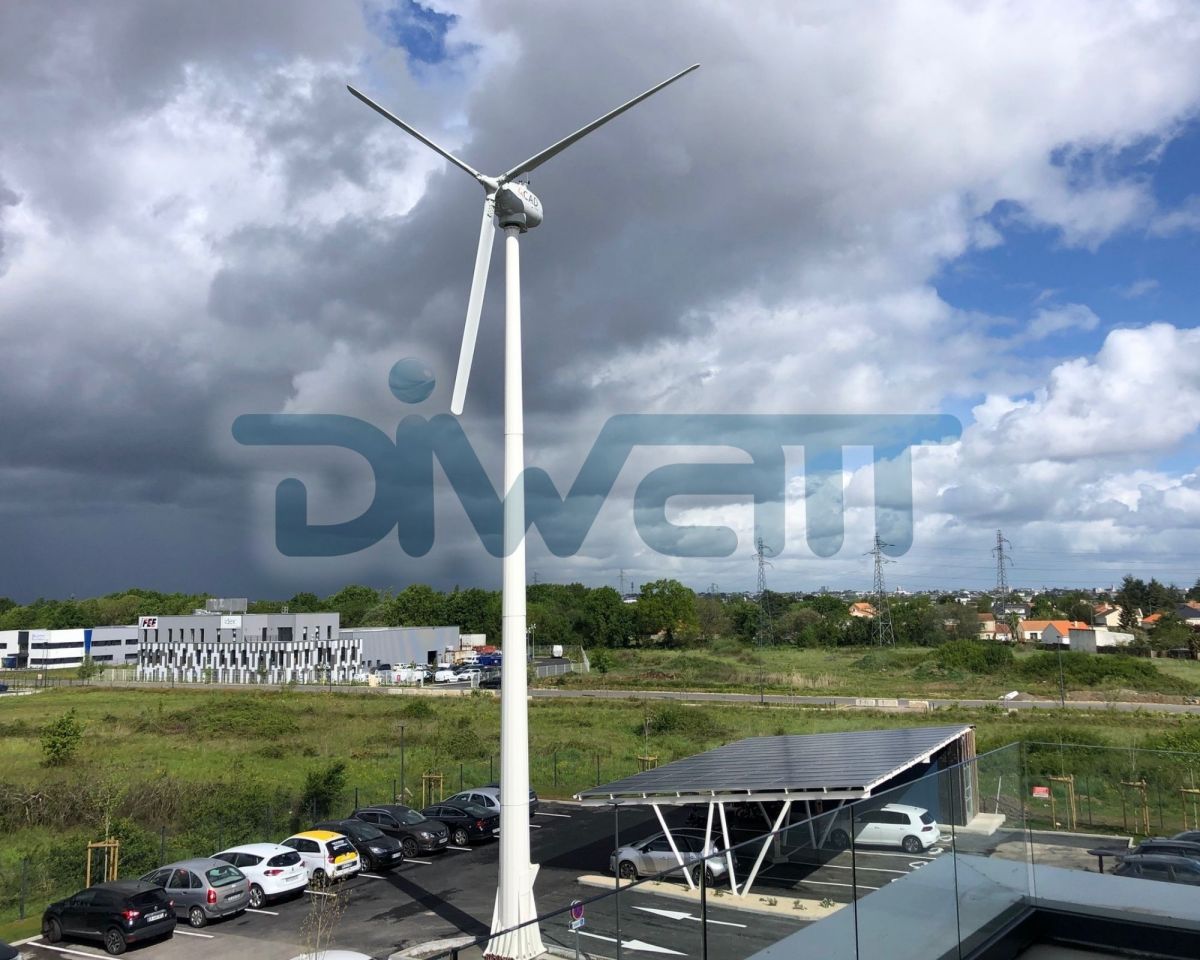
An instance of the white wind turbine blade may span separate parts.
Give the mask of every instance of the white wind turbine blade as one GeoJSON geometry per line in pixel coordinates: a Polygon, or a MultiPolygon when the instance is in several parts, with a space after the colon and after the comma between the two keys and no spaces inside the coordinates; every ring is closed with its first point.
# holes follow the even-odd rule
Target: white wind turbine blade
{"type": "Polygon", "coordinates": [[[375,102],[352,86],[346,85],[349,92],[384,117],[439,154],[483,184],[490,187],[494,181],[481,174],[469,165],[375,102]]]}
{"type": "Polygon", "coordinates": [[[613,110],[516,166],[497,178],[499,184],[503,184],[522,174],[530,172],[580,139],[670,84],[698,68],[700,64],[694,64],[613,110]]]}
{"type": "Polygon", "coordinates": [[[490,263],[495,228],[494,221],[494,197],[489,194],[485,201],[475,264],[458,366],[450,408],[452,413],[457,416],[462,414],[475,346],[490,263]]]}

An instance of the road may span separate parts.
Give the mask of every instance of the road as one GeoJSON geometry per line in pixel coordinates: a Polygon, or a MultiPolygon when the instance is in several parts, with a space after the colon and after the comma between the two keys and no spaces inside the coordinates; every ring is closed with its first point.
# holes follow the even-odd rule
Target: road
{"type": "MultiPolygon", "coordinates": [[[[678,691],[546,689],[530,690],[531,696],[537,698],[574,698],[665,700],[693,702],[760,703],[785,706],[917,710],[959,706],[976,708],[1001,706],[1006,708],[1032,710],[1059,710],[1064,706],[1057,700],[941,699],[781,695],[678,691]]],[[[1200,704],[1092,701],[1067,700],[1064,707],[1071,710],[1132,712],[1141,711],[1180,714],[1200,714],[1200,704]]]]}

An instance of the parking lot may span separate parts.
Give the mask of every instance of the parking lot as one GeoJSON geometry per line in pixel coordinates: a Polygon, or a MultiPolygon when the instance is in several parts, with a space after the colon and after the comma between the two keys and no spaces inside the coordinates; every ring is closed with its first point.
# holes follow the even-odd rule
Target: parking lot
{"type": "MultiPolygon", "coordinates": [[[[383,958],[410,947],[439,940],[486,935],[493,911],[499,845],[494,839],[469,848],[454,847],[441,854],[409,860],[393,871],[360,875],[336,885],[329,894],[313,892],[195,930],[182,923],[171,941],[132,947],[127,955],[145,960],[288,960],[304,951],[301,929],[314,896],[335,895],[344,899],[344,911],[337,928],[336,946],[383,958]]],[[[623,842],[645,838],[660,830],[652,812],[643,808],[623,808],[615,825],[612,809],[590,808],[545,802],[532,822],[532,860],[540,866],[534,887],[539,913],[568,909],[572,900],[598,897],[606,892],[577,883],[583,874],[607,874],[616,826],[623,842]]],[[[606,897],[587,904],[586,926],[580,933],[580,949],[590,957],[615,958],[618,912],[623,956],[700,956],[699,908],[672,897],[636,890],[619,898],[606,897]]],[[[774,895],[849,902],[855,879],[861,888],[875,889],[923,865],[939,854],[933,850],[921,855],[882,851],[858,853],[854,867],[847,851],[763,866],[749,901],[774,895]]],[[[794,931],[805,922],[802,914],[779,916],[748,912],[731,905],[733,897],[708,899],[708,948],[710,956],[742,958],[794,931]]],[[[27,947],[34,956],[105,956],[99,944],[65,943],[52,946],[36,941],[27,947]]],[[[542,923],[543,941],[573,951],[575,939],[565,914],[542,923]]],[[[744,851],[738,861],[739,878],[746,877],[758,848],[744,851]]]]}

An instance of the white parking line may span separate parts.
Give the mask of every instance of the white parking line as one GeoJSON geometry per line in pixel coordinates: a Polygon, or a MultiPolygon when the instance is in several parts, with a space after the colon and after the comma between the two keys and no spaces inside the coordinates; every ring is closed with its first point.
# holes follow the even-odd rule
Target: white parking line
{"type": "Polygon", "coordinates": [[[205,934],[192,931],[181,930],[177,928],[175,934],[208,939],[215,939],[214,935],[210,934],[205,934]]]}
{"type": "Polygon", "coordinates": [[[902,857],[907,859],[920,858],[931,860],[936,858],[932,855],[900,853],[876,851],[872,851],[868,852],[860,851],[860,856],[866,856],[873,857],[877,856],[894,857],[902,857]]]}
{"type": "Polygon", "coordinates": [[[903,870],[895,870],[883,868],[870,867],[860,864],[856,867],[830,863],[824,864],[813,864],[820,869],[840,869],[846,871],[853,871],[856,869],[860,871],[879,872],[892,873],[904,875],[911,871],[903,870]]]}
{"type": "Polygon", "coordinates": [[[432,865],[432,861],[416,859],[414,858],[406,858],[404,863],[408,863],[426,865],[432,865]]]}
{"type": "Polygon", "coordinates": [[[543,827],[540,825],[530,823],[529,825],[531,829],[540,829],[543,827]]]}
{"type": "Polygon", "coordinates": [[[279,916],[279,912],[270,911],[259,909],[251,908],[247,908],[246,912],[265,915],[275,916],[279,916]]]}
{"type": "Polygon", "coordinates": [[[103,960],[103,955],[65,948],[43,943],[36,940],[27,941],[29,946],[34,946],[64,954],[95,958],[98,960],[103,960]]]}
{"type": "Polygon", "coordinates": [[[446,849],[454,850],[458,851],[471,852],[471,848],[458,846],[448,845],[446,849]]]}
{"type": "Polygon", "coordinates": [[[366,878],[375,879],[386,879],[386,877],[379,875],[368,873],[359,872],[358,876],[366,878]]]}
{"type": "Polygon", "coordinates": [[[338,894],[307,888],[304,892],[314,895],[329,897],[336,897],[338,894]]]}
{"type": "MultiPolygon", "coordinates": [[[[827,885],[852,888],[856,886],[855,884],[841,883],[829,881],[818,881],[807,879],[799,881],[800,884],[827,885]]],[[[877,890],[881,888],[863,884],[857,884],[857,888],[872,890],[877,890]]]]}
{"type": "Polygon", "coordinates": [[[537,816],[545,816],[561,818],[572,818],[572,815],[569,815],[540,811],[534,815],[537,816]]]}

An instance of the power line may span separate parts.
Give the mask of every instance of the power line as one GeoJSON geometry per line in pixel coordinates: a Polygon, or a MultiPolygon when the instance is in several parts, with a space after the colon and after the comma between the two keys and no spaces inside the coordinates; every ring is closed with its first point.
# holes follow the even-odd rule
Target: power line
{"type": "Polygon", "coordinates": [[[1007,565],[1011,562],[1011,558],[1005,555],[1005,547],[1006,543],[1011,549],[1011,543],[1003,535],[999,528],[996,532],[996,546],[991,550],[996,556],[996,582],[995,591],[997,598],[1003,600],[1009,593],[1007,578],[1007,565]]]}
{"type": "Polygon", "coordinates": [[[877,531],[875,532],[873,549],[866,554],[874,557],[874,579],[873,592],[875,596],[876,643],[880,645],[894,645],[894,634],[889,603],[884,583],[883,564],[894,562],[884,557],[883,549],[892,545],[883,543],[877,531]]]}

